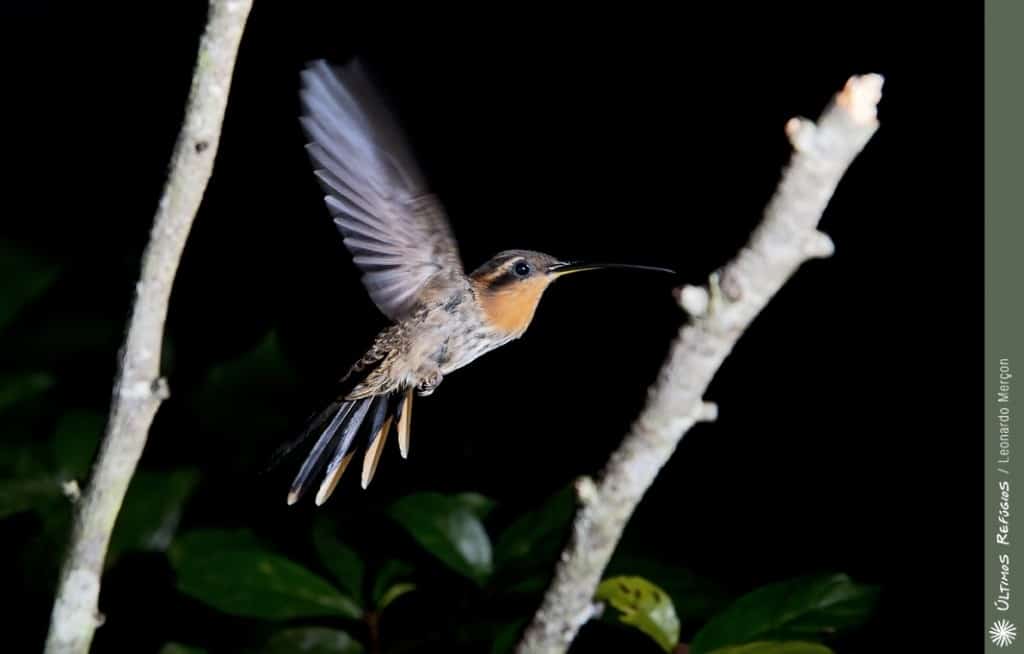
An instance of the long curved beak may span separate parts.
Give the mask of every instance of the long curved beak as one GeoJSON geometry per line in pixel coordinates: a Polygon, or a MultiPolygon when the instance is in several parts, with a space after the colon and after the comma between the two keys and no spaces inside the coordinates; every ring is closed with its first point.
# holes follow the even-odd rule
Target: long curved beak
{"type": "Polygon", "coordinates": [[[548,273],[556,278],[565,275],[574,273],[594,270],[615,269],[629,269],[662,272],[675,275],[676,271],[667,268],[651,266],[617,263],[598,263],[576,262],[560,262],[552,265],[548,269],[548,273]]]}

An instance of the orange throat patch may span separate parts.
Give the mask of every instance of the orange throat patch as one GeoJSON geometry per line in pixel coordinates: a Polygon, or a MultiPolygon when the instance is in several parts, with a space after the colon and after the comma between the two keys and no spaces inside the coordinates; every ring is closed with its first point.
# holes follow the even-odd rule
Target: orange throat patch
{"type": "Polygon", "coordinates": [[[486,318],[491,326],[501,331],[519,336],[527,329],[532,320],[541,297],[549,282],[543,278],[537,278],[514,284],[508,288],[497,290],[478,289],[478,296],[486,318]]]}

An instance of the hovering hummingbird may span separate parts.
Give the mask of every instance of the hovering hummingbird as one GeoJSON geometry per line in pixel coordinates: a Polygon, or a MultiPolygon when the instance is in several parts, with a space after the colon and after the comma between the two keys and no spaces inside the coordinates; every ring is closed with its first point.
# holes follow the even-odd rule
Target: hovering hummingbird
{"type": "Polygon", "coordinates": [[[426,184],[395,119],[358,61],[340,68],[319,59],[301,72],[301,123],[315,174],[325,193],[324,200],[358,269],[369,297],[392,323],[378,334],[367,353],[350,367],[339,383],[341,388],[305,429],[301,439],[319,434],[290,487],[287,504],[294,504],[319,479],[315,503],[321,506],[330,496],[358,450],[363,451],[361,483],[365,489],[372,479],[389,433],[395,426],[402,458],[408,457],[413,396],[429,396],[446,377],[484,354],[522,336],[530,324],[543,293],[554,280],[571,273],[617,267],[673,272],[669,269],[636,265],[566,262],[541,252],[511,249],[498,253],[467,275],[443,206],[426,184]]]}

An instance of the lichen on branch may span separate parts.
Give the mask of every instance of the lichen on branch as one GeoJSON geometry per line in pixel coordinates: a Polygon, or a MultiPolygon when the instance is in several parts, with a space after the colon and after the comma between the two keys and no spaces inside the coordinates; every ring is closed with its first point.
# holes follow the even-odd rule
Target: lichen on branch
{"type": "Polygon", "coordinates": [[[202,36],[183,123],[172,156],[170,169],[142,260],[142,267],[118,367],[106,430],[88,483],[74,503],[73,527],[54,601],[45,650],[46,654],[83,654],[89,650],[95,630],[102,622],[98,601],[104,562],[114,524],[143,449],[155,414],[169,392],[160,370],[163,337],[169,299],[181,255],[213,169],[238,49],[252,4],[250,0],[210,0],[206,29],[202,36]]]}
{"type": "Polygon", "coordinates": [[[566,652],[579,630],[593,615],[593,596],[631,515],[682,438],[696,422],[714,419],[718,410],[702,398],[714,375],[757,315],[806,260],[831,256],[835,246],[817,227],[827,205],[847,169],[878,129],[877,110],[884,79],[878,75],[852,76],[815,123],[802,117],[789,120],[784,129],[793,149],[793,156],[749,241],[731,261],[712,275],[707,285],[679,288],[675,296],[689,317],[671,346],[670,352],[649,392],[644,408],[596,481],[584,477],[576,485],[579,504],[567,546],[559,559],[552,582],[517,647],[517,654],[553,654],[566,652]]]}

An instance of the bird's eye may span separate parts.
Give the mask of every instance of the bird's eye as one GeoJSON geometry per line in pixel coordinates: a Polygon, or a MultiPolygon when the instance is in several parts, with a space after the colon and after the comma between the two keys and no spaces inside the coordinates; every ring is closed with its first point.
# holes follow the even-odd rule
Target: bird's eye
{"type": "Polygon", "coordinates": [[[513,270],[516,275],[520,277],[525,277],[530,274],[531,270],[530,266],[527,262],[523,261],[518,261],[515,265],[513,270]]]}

